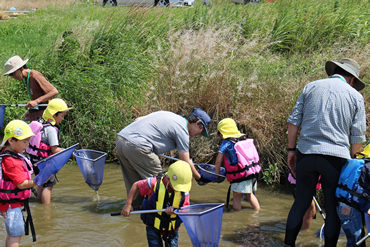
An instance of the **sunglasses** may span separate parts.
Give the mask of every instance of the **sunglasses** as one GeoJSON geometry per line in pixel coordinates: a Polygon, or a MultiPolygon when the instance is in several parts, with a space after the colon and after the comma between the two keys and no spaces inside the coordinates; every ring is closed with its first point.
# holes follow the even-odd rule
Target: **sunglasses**
{"type": "Polygon", "coordinates": [[[16,73],[14,72],[7,75],[12,76],[16,73]]]}

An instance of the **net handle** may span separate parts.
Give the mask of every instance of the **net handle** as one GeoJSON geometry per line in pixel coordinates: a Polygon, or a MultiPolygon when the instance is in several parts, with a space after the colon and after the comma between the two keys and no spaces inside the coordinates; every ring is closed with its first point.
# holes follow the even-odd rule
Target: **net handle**
{"type": "MultiPolygon", "coordinates": [[[[180,161],[180,159],[169,156],[163,154],[159,154],[159,156],[170,159],[178,161],[180,161]]],[[[193,165],[198,167],[198,164],[195,164],[193,161],[193,165]]]]}
{"type": "MultiPolygon", "coordinates": [[[[163,212],[167,209],[155,209],[151,210],[142,210],[134,211],[130,212],[130,216],[132,214],[143,214],[150,213],[163,212]]],[[[121,215],[121,212],[113,212],[109,215],[113,216],[117,216],[121,215]]]]}

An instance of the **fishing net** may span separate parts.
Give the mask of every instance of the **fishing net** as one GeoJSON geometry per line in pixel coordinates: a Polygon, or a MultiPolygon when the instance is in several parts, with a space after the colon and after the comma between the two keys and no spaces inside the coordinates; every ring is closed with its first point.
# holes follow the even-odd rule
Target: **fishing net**
{"type": "Polygon", "coordinates": [[[86,149],[80,149],[82,150],[77,150],[73,153],[75,157],[80,170],[84,177],[85,181],[93,190],[97,191],[102,183],[103,180],[105,161],[107,153],[99,151],[86,149]]]}
{"type": "MultiPolygon", "coordinates": [[[[226,171],[224,167],[220,167],[220,174],[217,174],[215,170],[215,166],[214,165],[206,164],[198,164],[198,171],[201,176],[204,180],[209,180],[209,182],[213,182],[220,183],[224,181],[226,177],[226,171]]],[[[199,181],[196,182],[200,185],[204,185],[208,183],[207,182],[199,181]]]]}
{"type": "Polygon", "coordinates": [[[4,119],[5,111],[6,106],[0,106],[0,130],[2,128],[4,119]]]}
{"type": "Polygon", "coordinates": [[[62,151],[52,155],[40,161],[35,164],[39,169],[40,170],[39,174],[35,177],[34,182],[38,184],[40,186],[44,183],[49,179],[51,175],[56,174],[68,161],[74,151],[79,144],[80,143],[77,143],[67,148],[62,151]]]}
{"type": "Polygon", "coordinates": [[[188,234],[194,247],[214,247],[218,246],[221,232],[223,209],[224,203],[206,203],[202,204],[191,205],[177,210],[174,212],[180,217],[184,224],[188,234]]]}

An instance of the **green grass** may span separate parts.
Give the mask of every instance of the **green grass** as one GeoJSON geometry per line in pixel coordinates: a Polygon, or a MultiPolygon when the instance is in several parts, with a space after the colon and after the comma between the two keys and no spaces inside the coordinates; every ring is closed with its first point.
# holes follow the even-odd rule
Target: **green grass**
{"type": "MultiPolygon", "coordinates": [[[[84,5],[47,8],[7,21],[0,22],[0,64],[4,64],[9,57],[16,55],[30,59],[28,65],[44,74],[59,90],[60,94],[74,109],[68,113],[62,128],[62,145],[66,146],[79,141],[82,148],[89,148],[108,152],[110,160],[114,159],[116,134],[136,117],[158,110],[168,110],[178,113],[187,113],[194,107],[200,107],[207,111],[213,120],[210,132],[215,132],[218,121],[225,117],[231,117],[240,123],[242,131],[256,140],[263,166],[267,168],[276,163],[284,176],[287,171],[286,161],[287,131],[286,120],[302,89],[308,82],[326,77],[324,67],[326,60],[339,60],[344,57],[355,58],[362,65],[361,76],[366,83],[369,79],[370,52],[369,39],[370,8],[367,0],[331,0],[325,1],[279,0],[273,3],[237,5],[224,1],[214,3],[212,7],[203,6],[198,1],[194,8],[152,8],[130,7],[106,8],[84,5]]],[[[7,77],[0,77],[0,103],[26,103],[28,99],[24,85],[7,77]]],[[[195,139],[192,143],[191,155],[196,163],[213,163],[219,143],[214,134],[211,139],[195,139]]],[[[5,123],[15,118],[22,118],[25,109],[7,107],[5,123]]],[[[362,92],[367,103],[369,98],[369,92],[367,88],[362,92]]]]}

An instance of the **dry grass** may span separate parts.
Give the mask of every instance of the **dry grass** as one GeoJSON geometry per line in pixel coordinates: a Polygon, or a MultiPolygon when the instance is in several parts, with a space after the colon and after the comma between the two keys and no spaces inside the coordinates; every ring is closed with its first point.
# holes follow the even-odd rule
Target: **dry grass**
{"type": "MultiPolygon", "coordinates": [[[[75,0],[3,0],[1,1],[0,2],[0,10],[7,10],[12,7],[16,8],[18,10],[26,10],[44,8],[48,6],[54,6],[69,5],[73,4],[75,0]]],[[[80,0],[76,0],[77,1],[82,1],[80,0]]]]}
{"type": "Polygon", "coordinates": [[[10,19],[10,16],[8,14],[0,12],[0,20],[6,20],[10,19]]]}

